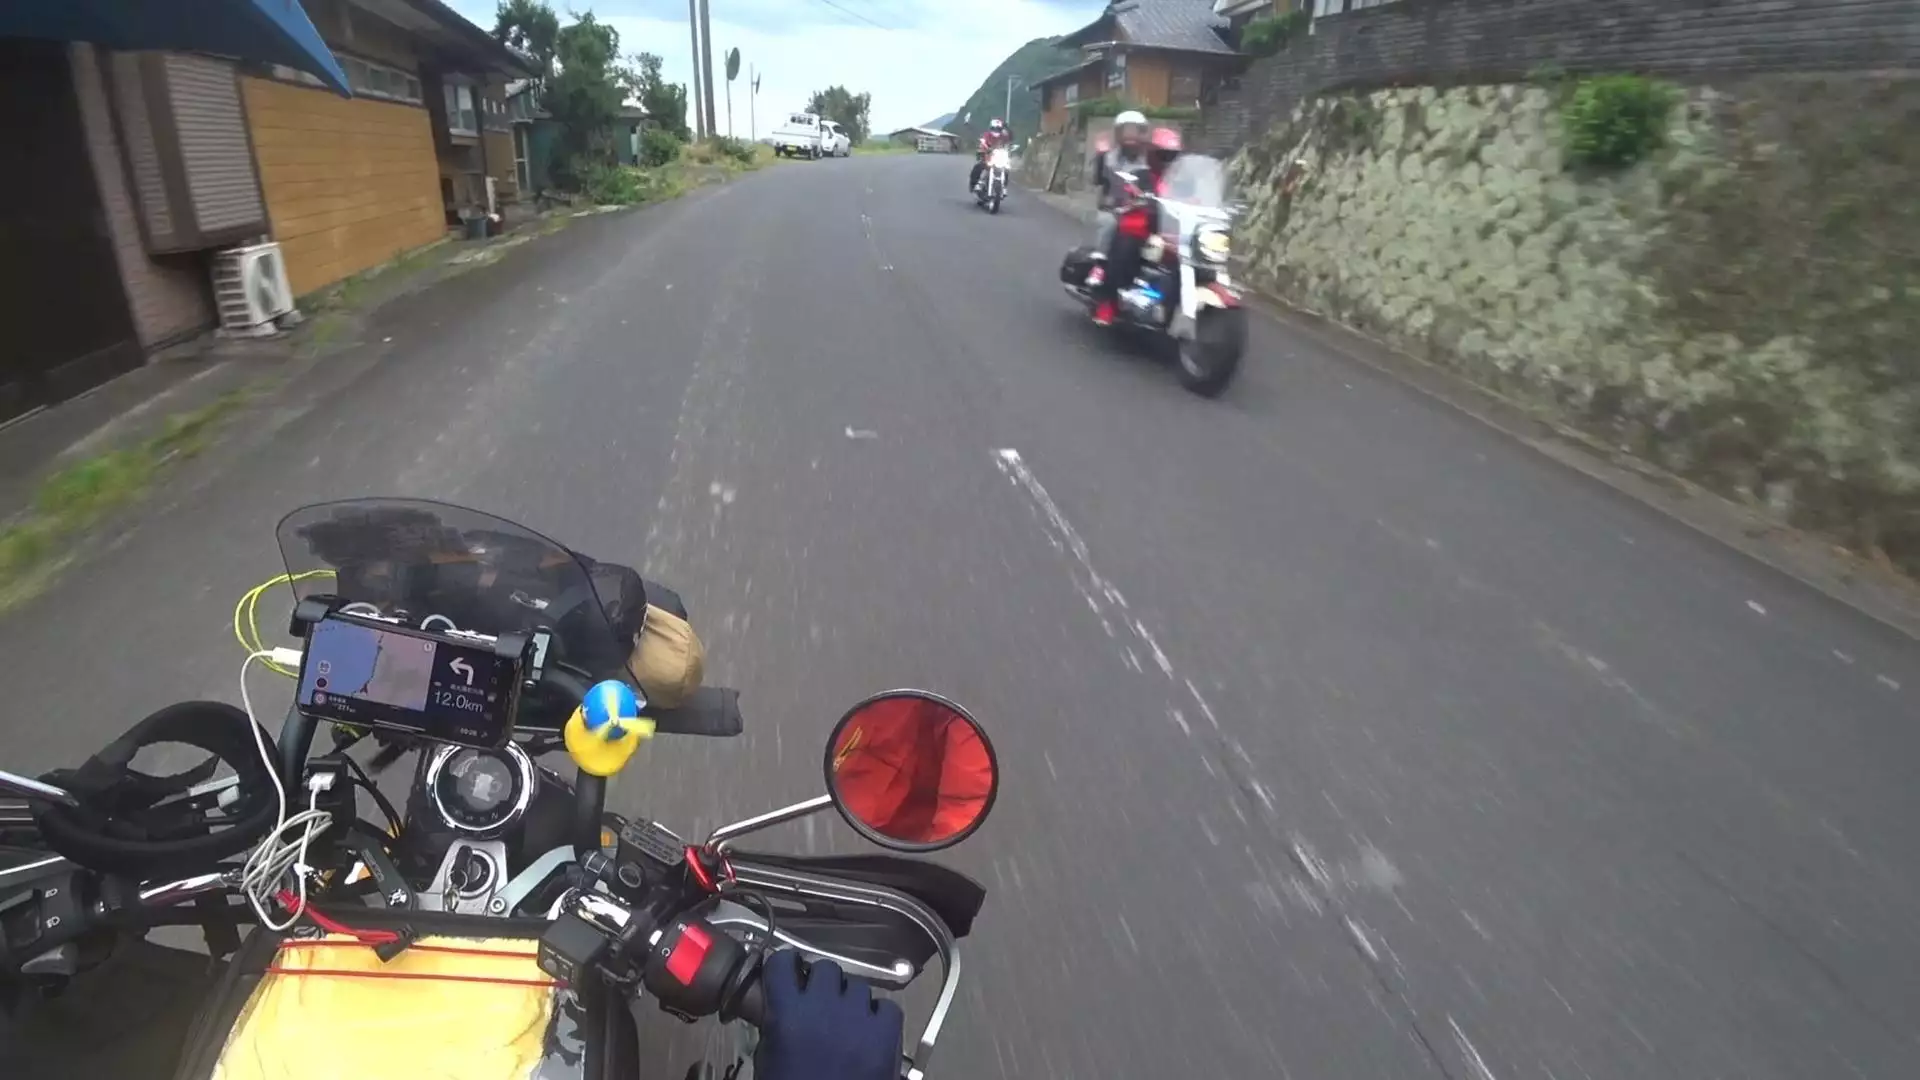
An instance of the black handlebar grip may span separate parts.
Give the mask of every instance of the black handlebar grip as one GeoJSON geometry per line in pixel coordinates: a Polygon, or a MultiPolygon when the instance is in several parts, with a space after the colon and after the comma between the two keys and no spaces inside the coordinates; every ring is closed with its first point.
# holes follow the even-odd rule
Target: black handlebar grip
{"type": "Polygon", "coordinates": [[[732,1005],[732,1015],[758,1028],[763,1025],[766,1013],[765,991],[760,978],[761,969],[758,964],[748,974],[744,985],[737,993],[732,1005]]]}

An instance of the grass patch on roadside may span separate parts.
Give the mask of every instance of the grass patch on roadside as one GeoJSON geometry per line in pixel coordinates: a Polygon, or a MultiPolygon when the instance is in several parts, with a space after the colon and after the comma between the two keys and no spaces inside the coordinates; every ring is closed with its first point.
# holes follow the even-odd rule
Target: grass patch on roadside
{"type": "Polygon", "coordinates": [[[852,154],[862,156],[904,154],[917,152],[917,147],[910,145],[889,141],[870,141],[854,147],[852,154]]]}
{"type": "Polygon", "coordinates": [[[404,252],[387,262],[368,269],[301,299],[316,312],[357,310],[365,306],[372,297],[374,286],[380,282],[406,278],[436,263],[440,256],[440,249],[447,241],[443,239],[404,252]]]}
{"type": "Polygon", "coordinates": [[[253,394],[253,386],[232,391],[206,406],[168,418],[161,432],[136,445],[99,454],[69,466],[47,477],[36,492],[32,507],[13,522],[0,528],[0,612],[35,596],[71,558],[76,538],[114,511],[140,500],[167,466],[205,451],[222,422],[253,394]]]}
{"type": "Polygon", "coordinates": [[[779,160],[772,147],[762,143],[733,138],[722,137],[688,145],[682,152],[680,160],[689,164],[718,166],[732,173],[752,171],[774,163],[779,160]]]}

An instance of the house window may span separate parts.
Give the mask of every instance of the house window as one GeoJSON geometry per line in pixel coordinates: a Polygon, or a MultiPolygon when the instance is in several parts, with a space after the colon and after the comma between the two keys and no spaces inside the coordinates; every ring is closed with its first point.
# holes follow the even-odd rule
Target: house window
{"type": "Polygon", "coordinates": [[[1071,105],[1078,102],[1079,98],[1079,86],[1077,82],[1073,82],[1064,87],[1063,91],[1062,100],[1064,104],[1071,105]]]}
{"type": "Polygon", "coordinates": [[[502,132],[508,130],[507,109],[505,104],[501,101],[489,98],[483,99],[486,130],[502,132]]]}
{"type": "Polygon", "coordinates": [[[401,70],[352,57],[341,57],[342,70],[347,74],[350,87],[356,96],[418,104],[423,102],[418,79],[401,70]]]}
{"type": "Polygon", "coordinates": [[[514,162],[518,189],[522,192],[529,192],[532,188],[528,148],[529,130],[524,126],[516,126],[513,133],[514,162]]]}
{"type": "Polygon", "coordinates": [[[1111,89],[1124,89],[1127,79],[1127,73],[1126,54],[1117,53],[1110,58],[1107,70],[1106,79],[1106,88],[1111,89]]]}
{"type": "Polygon", "coordinates": [[[477,118],[473,89],[467,85],[447,84],[444,88],[448,129],[452,134],[478,135],[477,118]]]}

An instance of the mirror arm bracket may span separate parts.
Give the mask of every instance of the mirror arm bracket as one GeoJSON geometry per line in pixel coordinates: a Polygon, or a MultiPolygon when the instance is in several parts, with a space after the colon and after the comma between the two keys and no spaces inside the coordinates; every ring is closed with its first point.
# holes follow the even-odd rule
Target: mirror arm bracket
{"type": "Polygon", "coordinates": [[[734,840],[779,824],[807,817],[829,808],[833,805],[832,796],[823,794],[791,805],[714,829],[704,843],[705,850],[715,853],[725,852],[734,840]]]}

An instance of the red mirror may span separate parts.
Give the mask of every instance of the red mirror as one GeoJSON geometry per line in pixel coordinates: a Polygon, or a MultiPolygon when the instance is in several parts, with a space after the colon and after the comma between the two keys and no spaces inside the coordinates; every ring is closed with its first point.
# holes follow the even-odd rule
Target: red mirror
{"type": "Polygon", "coordinates": [[[985,819],[997,795],[997,761],[991,744],[979,723],[960,706],[925,691],[903,690],[881,694],[854,707],[841,719],[829,740],[825,763],[827,788],[842,816],[868,840],[897,850],[930,851],[955,845],[975,831],[985,819]]]}

